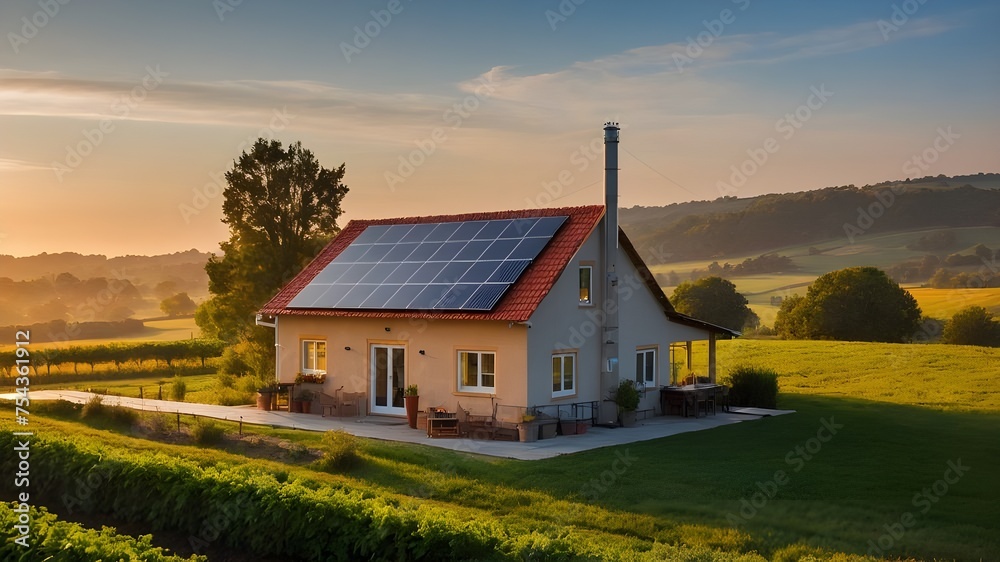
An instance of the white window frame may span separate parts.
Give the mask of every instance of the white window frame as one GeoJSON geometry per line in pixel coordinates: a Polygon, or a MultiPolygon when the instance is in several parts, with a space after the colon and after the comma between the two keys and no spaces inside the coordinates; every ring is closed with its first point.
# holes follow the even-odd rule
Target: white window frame
{"type": "MultiPolygon", "coordinates": [[[[583,279],[582,279],[584,269],[589,271],[588,280],[589,282],[587,288],[589,298],[585,300],[580,295],[579,302],[580,306],[594,306],[594,291],[593,289],[594,285],[593,281],[594,281],[593,273],[594,267],[591,265],[580,265],[578,273],[578,285],[582,285],[583,279]]],[[[581,286],[578,288],[582,291],[583,287],[581,286]]]]}
{"type": "Polygon", "coordinates": [[[301,358],[301,374],[327,374],[327,370],[316,368],[319,363],[319,354],[321,345],[324,362],[328,362],[329,358],[327,350],[327,344],[326,340],[312,339],[303,339],[300,344],[301,358]],[[314,344],[312,350],[309,350],[310,344],[314,344]],[[310,361],[313,367],[309,367],[310,361]]]}
{"type": "Polygon", "coordinates": [[[465,392],[491,394],[495,394],[496,390],[496,351],[458,350],[456,357],[457,359],[456,370],[458,378],[458,392],[465,392]],[[463,360],[463,354],[474,354],[478,357],[476,363],[478,371],[476,376],[478,385],[473,386],[468,386],[464,384],[463,367],[465,363],[463,360]],[[493,372],[487,373],[483,371],[483,355],[493,355],[493,372]],[[493,386],[486,386],[483,382],[483,374],[493,375],[493,386]]]}
{"type": "Polygon", "coordinates": [[[636,353],[636,382],[641,385],[648,386],[655,386],[657,378],[657,350],[654,346],[650,348],[637,348],[636,353]],[[650,365],[652,377],[647,379],[650,365]]]}
{"type": "MultiPolygon", "coordinates": [[[[553,386],[552,397],[556,398],[558,397],[571,396],[577,394],[577,353],[573,352],[566,352],[562,353],[552,353],[553,368],[556,360],[560,361],[559,373],[560,373],[558,390],[553,386]],[[572,359],[572,368],[571,385],[568,389],[565,384],[565,367],[566,358],[572,359]]],[[[553,375],[556,370],[553,369],[553,375]]]]}

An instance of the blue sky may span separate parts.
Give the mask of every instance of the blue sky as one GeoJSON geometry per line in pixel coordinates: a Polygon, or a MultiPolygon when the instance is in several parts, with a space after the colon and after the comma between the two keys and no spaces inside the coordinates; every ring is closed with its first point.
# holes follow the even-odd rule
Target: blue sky
{"type": "Polygon", "coordinates": [[[906,177],[914,156],[933,156],[919,168],[930,175],[999,171],[1000,6],[988,1],[807,2],[744,0],[661,2],[540,1],[536,2],[268,2],[261,0],[140,1],[14,0],[0,5],[0,194],[6,214],[0,229],[0,253],[19,255],[66,250],[113,255],[214,248],[226,235],[217,179],[252,139],[261,134],[287,142],[301,140],[328,168],[347,163],[346,219],[601,203],[600,126],[609,118],[622,122],[621,206],[648,205],[875,182],[906,177]]]}

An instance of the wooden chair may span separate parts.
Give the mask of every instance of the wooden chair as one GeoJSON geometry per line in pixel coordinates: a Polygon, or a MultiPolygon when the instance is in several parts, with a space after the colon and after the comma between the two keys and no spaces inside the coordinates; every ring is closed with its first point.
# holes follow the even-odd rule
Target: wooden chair
{"type": "Polygon", "coordinates": [[[337,407],[339,416],[343,417],[347,415],[356,416],[363,416],[365,411],[366,399],[366,393],[362,392],[353,392],[351,393],[340,393],[340,399],[337,407]]]}
{"type": "Polygon", "coordinates": [[[339,409],[341,389],[336,389],[334,397],[325,393],[320,393],[319,398],[322,417],[326,417],[328,414],[332,415],[334,409],[339,409]]]}
{"type": "Polygon", "coordinates": [[[715,399],[716,405],[720,405],[724,412],[729,412],[730,410],[728,401],[729,395],[729,386],[721,386],[716,388],[715,395],[715,399]]]}

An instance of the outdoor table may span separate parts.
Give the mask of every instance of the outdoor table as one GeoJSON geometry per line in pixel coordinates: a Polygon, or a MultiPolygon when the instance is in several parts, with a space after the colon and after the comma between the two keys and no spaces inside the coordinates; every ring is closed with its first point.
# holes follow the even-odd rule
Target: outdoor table
{"type": "Polygon", "coordinates": [[[681,415],[688,418],[692,404],[695,417],[699,417],[698,402],[714,397],[715,392],[722,386],[715,384],[697,384],[677,387],[661,387],[660,392],[661,411],[667,416],[672,408],[680,406],[681,415]]]}

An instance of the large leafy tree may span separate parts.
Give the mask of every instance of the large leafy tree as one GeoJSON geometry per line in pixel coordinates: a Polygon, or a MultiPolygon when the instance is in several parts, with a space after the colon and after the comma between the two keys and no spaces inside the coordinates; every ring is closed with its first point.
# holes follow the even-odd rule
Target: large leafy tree
{"type": "Polygon", "coordinates": [[[969,306],[959,311],[945,325],[942,335],[942,342],[952,344],[986,346],[1000,347],[1000,322],[994,319],[993,314],[983,307],[979,306],[969,306]]]}
{"type": "Polygon", "coordinates": [[[670,300],[677,311],[701,320],[736,330],[741,330],[747,327],[754,328],[759,324],[759,318],[748,306],[748,300],[737,291],[733,283],[719,277],[713,276],[700,279],[694,282],[685,282],[676,287],[670,300]]]}
{"type": "Polygon", "coordinates": [[[805,297],[786,299],[777,315],[775,327],[781,337],[793,339],[829,339],[851,341],[901,342],[910,340],[919,328],[921,312],[914,298],[879,269],[872,267],[852,267],[828,273],[818,278],[809,288],[805,297]]]}
{"type": "Polygon", "coordinates": [[[224,191],[223,222],[229,225],[230,238],[221,244],[222,257],[213,256],[206,265],[212,297],[198,308],[196,320],[206,336],[240,343],[239,349],[258,357],[246,357],[246,362],[262,373],[273,366],[273,333],[255,326],[255,312],[306,265],[338,231],[337,219],[341,214],[341,203],[349,188],[342,183],[345,173],[345,165],[332,169],[322,167],[312,152],[296,142],[284,149],[279,141],[259,138],[251,148],[244,152],[225,175],[227,186],[224,191]]]}

